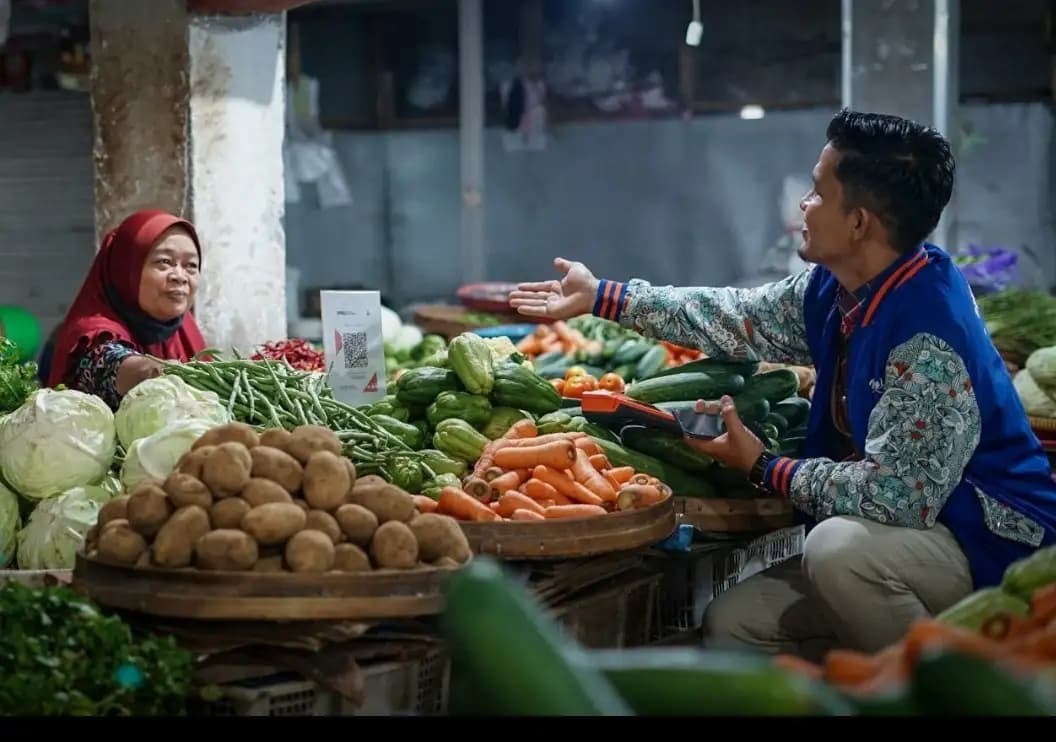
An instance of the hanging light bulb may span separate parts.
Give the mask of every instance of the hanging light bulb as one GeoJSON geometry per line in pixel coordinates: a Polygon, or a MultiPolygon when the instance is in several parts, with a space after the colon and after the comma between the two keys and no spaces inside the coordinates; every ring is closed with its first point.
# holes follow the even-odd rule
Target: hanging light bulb
{"type": "Polygon", "coordinates": [[[690,46],[696,47],[700,45],[703,31],[703,26],[701,20],[699,0],[693,0],[693,18],[689,24],[686,32],[685,43],[690,46]]]}

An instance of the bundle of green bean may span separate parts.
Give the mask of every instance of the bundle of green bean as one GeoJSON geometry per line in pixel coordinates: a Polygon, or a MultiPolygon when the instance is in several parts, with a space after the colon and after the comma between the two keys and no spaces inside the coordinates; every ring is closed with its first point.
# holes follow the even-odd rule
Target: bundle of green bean
{"type": "MultiPolygon", "coordinates": [[[[279,427],[290,430],[302,425],[319,425],[332,429],[344,444],[344,455],[355,463],[359,474],[379,473],[389,479],[388,464],[394,455],[418,457],[406,444],[356,408],[334,399],[324,373],[297,370],[284,361],[255,361],[238,359],[207,362],[194,360],[184,363],[162,362],[166,373],[177,376],[193,388],[216,393],[233,419],[261,428],[279,427]]],[[[424,474],[431,479],[433,472],[418,458],[424,474]]]]}

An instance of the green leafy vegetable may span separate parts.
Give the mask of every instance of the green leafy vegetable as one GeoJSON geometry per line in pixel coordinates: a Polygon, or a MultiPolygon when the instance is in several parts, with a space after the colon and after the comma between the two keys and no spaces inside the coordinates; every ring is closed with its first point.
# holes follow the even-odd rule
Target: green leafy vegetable
{"type": "Polygon", "coordinates": [[[1025,359],[1038,348],[1056,345],[1056,298],[1041,292],[1018,290],[1008,290],[981,297],[978,301],[979,308],[995,346],[1002,352],[1025,359]]]}
{"type": "Polygon", "coordinates": [[[37,366],[34,362],[20,363],[20,351],[16,343],[8,338],[0,337],[0,415],[10,412],[21,406],[25,401],[39,386],[37,378],[37,366]]]}

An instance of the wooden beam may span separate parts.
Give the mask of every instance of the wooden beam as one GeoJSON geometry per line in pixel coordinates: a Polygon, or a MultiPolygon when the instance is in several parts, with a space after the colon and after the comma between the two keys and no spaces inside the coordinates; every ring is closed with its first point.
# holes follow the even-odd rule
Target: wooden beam
{"type": "Polygon", "coordinates": [[[187,0],[187,7],[190,12],[202,14],[243,14],[266,13],[279,13],[314,2],[316,0],[187,0]]]}

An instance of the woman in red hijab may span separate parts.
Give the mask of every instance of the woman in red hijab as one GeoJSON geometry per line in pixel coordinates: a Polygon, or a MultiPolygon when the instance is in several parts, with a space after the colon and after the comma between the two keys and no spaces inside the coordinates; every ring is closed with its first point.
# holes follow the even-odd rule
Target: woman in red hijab
{"type": "Polygon", "coordinates": [[[206,346],[190,310],[194,302],[201,263],[201,249],[195,229],[191,223],[163,211],[147,210],[133,214],[107,236],[58,334],[47,385],[63,385],[99,396],[115,410],[126,393],[138,383],[161,373],[161,367],[147,356],[168,360],[187,361],[206,346]]]}

